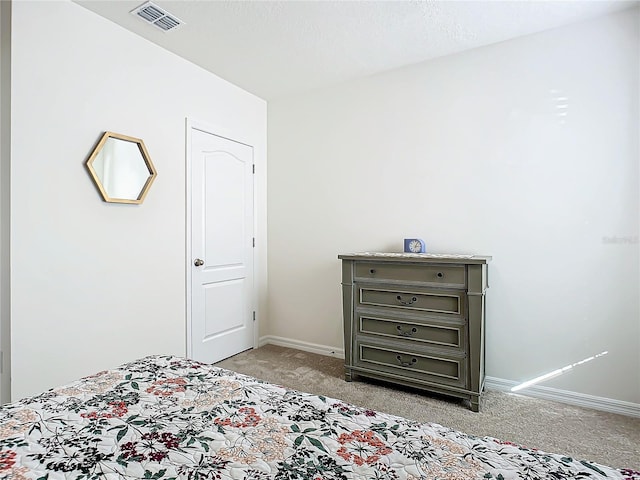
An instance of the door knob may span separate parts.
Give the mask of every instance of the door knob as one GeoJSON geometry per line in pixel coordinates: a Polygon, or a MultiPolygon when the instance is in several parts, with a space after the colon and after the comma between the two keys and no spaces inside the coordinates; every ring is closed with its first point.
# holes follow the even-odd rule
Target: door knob
{"type": "Polygon", "coordinates": [[[204,261],[202,259],[197,258],[194,262],[194,265],[198,267],[204,265],[204,261]]]}

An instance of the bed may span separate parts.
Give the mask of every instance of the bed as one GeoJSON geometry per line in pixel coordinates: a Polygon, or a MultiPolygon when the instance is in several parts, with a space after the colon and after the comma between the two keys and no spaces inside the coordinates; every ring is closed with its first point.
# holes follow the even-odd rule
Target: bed
{"type": "Polygon", "coordinates": [[[475,437],[435,424],[425,424],[357,407],[335,399],[298,392],[213,366],[173,356],[150,356],[0,408],[0,479],[60,479],[194,479],[290,480],[379,479],[617,479],[640,480],[640,473],[629,470],[619,470],[561,455],[549,454],[487,437],[475,437]]]}

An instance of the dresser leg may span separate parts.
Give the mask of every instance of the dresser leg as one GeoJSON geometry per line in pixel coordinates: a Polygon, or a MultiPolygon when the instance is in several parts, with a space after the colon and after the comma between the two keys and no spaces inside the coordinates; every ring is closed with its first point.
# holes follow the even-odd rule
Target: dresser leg
{"type": "Polygon", "coordinates": [[[470,409],[474,412],[479,412],[479,410],[480,396],[476,396],[474,395],[470,397],[470,409]]]}
{"type": "Polygon", "coordinates": [[[352,381],[357,379],[357,375],[354,373],[349,369],[345,369],[345,380],[348,382],[352,382],[352,381]]]}

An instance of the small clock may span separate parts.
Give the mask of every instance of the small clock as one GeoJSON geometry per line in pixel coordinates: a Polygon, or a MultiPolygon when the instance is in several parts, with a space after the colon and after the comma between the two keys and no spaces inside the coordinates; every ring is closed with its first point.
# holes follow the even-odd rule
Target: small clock
{"type": "Polygon", "coordinates": [[[404,239],[404,252],[411,253],[425,253],[426,249],[425,242],[421,239],[413,239],[404,239]]]}

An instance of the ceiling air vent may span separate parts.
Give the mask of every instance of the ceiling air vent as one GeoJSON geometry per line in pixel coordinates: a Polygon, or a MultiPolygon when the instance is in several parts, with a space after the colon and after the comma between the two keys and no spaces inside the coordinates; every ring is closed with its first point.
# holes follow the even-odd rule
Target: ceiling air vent
{"type": "Polygon", "coordinates": [[[147,22],[164,31],[171,31],[184,24],[185,23],[151,2],[146,2],[130,12],[147,22]]]}

